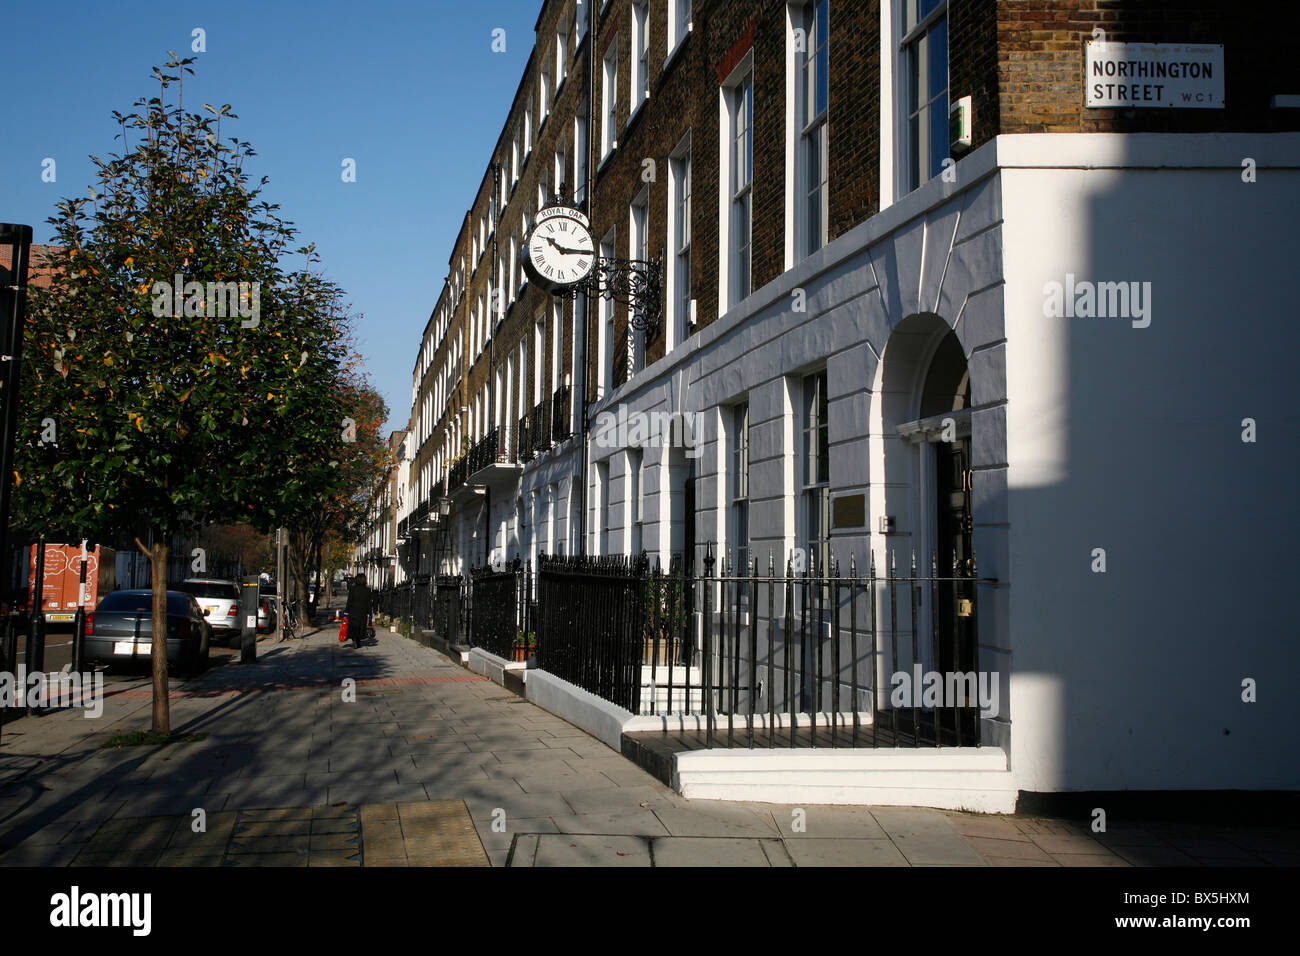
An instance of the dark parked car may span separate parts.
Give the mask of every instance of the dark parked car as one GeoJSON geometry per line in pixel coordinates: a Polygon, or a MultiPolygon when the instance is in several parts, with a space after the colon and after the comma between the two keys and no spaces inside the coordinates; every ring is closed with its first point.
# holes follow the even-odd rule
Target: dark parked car
{"type": "MultiPolygon", "coordinates": [[[[148,590],[124,590],[110,593],[86,618],[85,654],[88,661],[112,664],[149,661],[152,651],[152,592],[148,590]]],[[[167,663],[186,675],[197,673],[207,667],[212,631],[194,596],[180,591],[167,591],[167,663]]]]}
{"type": "Polygon", "coordinates": [[[240,589],[236,583],[229,580],[205,578],[190,578],[177,585],[177,590],[193,595],[197,600],[216,638],[223,639],[233,647],[240,643],[242,632],[242,623],[239,617],[240,589]]]}

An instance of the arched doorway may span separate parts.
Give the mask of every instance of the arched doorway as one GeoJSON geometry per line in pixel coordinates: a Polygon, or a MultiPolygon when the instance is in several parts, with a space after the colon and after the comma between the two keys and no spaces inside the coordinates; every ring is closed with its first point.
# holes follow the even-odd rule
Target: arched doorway
{"type": "MultiPolygon", "coordinates": [[[[872,430],[877,439],[872,445],[872,471],[883,478],[873,482],[872,511],[893,522],[876,554],[884,569],[894,560],[899,577],[908,577],[913,554],[920,580],[915,635],[911,634],[911,619],[897,622],[908,638],[899,643],[898,660],[883,659],[883,687],[891,687],[891,677],[898,672],[935,671],[942,675],[975,672],[978,658],[978,626],[975,618],[971,432],[971,381],[963,346],[949,325],[936,314],[920,314],[902,321],[891,334],[878,365],[872,430]]],[[[977,701],[963,697],[940,710],[939,721],[946,743],[976,740],[977,701]]],[[[923,719],[931,727],[932,715],[923,719]]]]}

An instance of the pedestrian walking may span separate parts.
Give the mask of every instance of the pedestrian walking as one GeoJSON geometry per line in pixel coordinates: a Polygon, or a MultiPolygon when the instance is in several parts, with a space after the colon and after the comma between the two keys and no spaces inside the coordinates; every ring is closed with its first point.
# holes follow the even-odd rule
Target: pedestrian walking
{"type": "Polygon", "coordinates": [[[370,611],[370,593],[362,574],[357,574],[349,587],[345,611],[347,616],[348,631],[354,647],[359,647],[368,630],[370,611]]]}

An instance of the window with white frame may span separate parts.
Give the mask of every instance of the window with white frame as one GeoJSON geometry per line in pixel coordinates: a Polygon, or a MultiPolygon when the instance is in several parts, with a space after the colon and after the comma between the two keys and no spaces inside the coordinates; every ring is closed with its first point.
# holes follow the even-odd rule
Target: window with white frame
{"type": "Polygon", "coordinates": [[[563,300],[559,298],[554,298],[551,307],[551,379],[549,393],[552,397],[560,386],[561,353],[563,341],[563,325],[564,313],[563,300]]]}
{"type": "Polygon", "coordinates": [[[829,43],[828,0],[815,0],[792,8],[792,16],[796,29],[802,31],[802,43],[795,43],[796,74],[795,123],[797,136],[795,161],[796,173],[795,192],[796,250],[800,259],[826,245],[828,234],[828,81],[829,43]]]}
{"type": "Polygon", "coordinates": [[[550,74],[549,69],[543,68],[540,73],[539,92],[539,128],[545,123],[550,111],[550,74]]]}
{"type": "Polygon", "coordinates": [[[580,204],[585,201],[586,195],[589,144],[588,133],[587,103],[584,101],[575,120],[574,151],[574,179],[573,192],[575,203],[580,204]]]}
{"type": "Polygon", "coordinates": [[[725,287],[724,311],[747,297],[751,290],[753,140],[753,78],[751,66],[735,81],[723,87],[722,92],[726,108],[722,141],[725,147],[726,174],[719,178],[726,202],[725,212],[727,281],[725,287]]]}
{"type": "Polygon", "coordinates": [[[630,86],[631,98],[629,113],[634,113],[649,96],[649,28],[649,0],[634,0],[631,9],[631,32],[632,54],[631,67],[632,73],[630,86]]]}
{"type": "Polygon", "coordinates": [[[902,0],[902,16],[900,50],[902,99],[905,106],[906,127],[902,137],[904,184],[907,190],[915,189],[942,171],[942,162],[948,155],[948,41],[946,0],[902,0]]]}
{"type": "Polygon", "coordinates": [[[671,59],[672,54],[686,37],[691,27],[692,5],[691,0],[668,0],[667,7],[667,14],[668,18],[667,29],[668,42],[667,47],[668,55],[671,59]]]}
{"type": "Polygon", "coordinates": [[[629,521],[628,554],[633,557],[638,556],[643,549],[643,537],[642,533],[644,513],[642,503],[643,450],[639,448],[629,449],[627,456],[627,480],[628,508],[627,512],[629,521]]]}
{"type": "Polygon", "coordinates": [[[523,281],[522,271],[518,267],[518,248],[517,233],[511,235],[510,246],[510,271],[508,277],[508,286],[512,291],[512,300],[517,297],[519,291],[522,287],[523,281]]]}
{"type": "Polygon", "coordinates": [[[536,319],[534,329],[534,354],[532,406],[536,407],[542,402],[545,376],[545,329],[546,317],[544,311],[536,319]]]}
{"type": "Polygon", "coordinates": [[[528,410],[528,374],[529,370],[528,357],[528,339],[525,335],[520,341],[519,351],[517,401],[515,412],[516,420],[524,418],[528,410]]]}
{"type": "Polygon", "coordinates": [[[597,461],[597,499],[594,503],[599,510],[595,524],[598,530],[598,544],[597,555],[605,555],[609,553],[609,529],[611,525],[612,513],[612,498],[610,491],[609,460],[597,461]]]}
{"type": "Polygon", "coordinates": [[[732,407],[730,463],[731,517],[729,532],[729,544],[736,574],[743,575],[748,572],[749,550],[749,464],[750,456],[749,409],[748,402],[742,402],[732,407]]]}
{"type": "Polygon", "coordinates": [[[822,370],[805,377],[803,383],[802,457],[803,537],[809,549],[810,559],[818,573],[824,573],[829,557],[830,515],[830,474],[827,384],[827,372],[822,370]]]}
{"type": "Polygon", "coordinates": [[[575,24],[577,41],[581,42],[582,38],[586,36],[588,27],[590,0],[575,0],[575,24]]]}
{"type": "MultiPolygon", "coordinates": [[[[628,259],[648,261],[648,242],[649,220],[648,214],[649,194],[649,188],[647,184],[629,207],[628,259]]],[[[644,334],[633,326],[641,323],[639,314],[634,324],[632,311],[629,305],[627,335],[628,373],[629,377],[644,366],[644,334]]]]}
{"type": "Polygon", "coordinates": [[[555,191],[562,194],[565,193],[565,178],[567,171],[567,160],[564,142],[562,138],[557,145],[554,160],[554,187],[555,191]]]}
{"type": "Polygon", "coordinates": [[[520,151],[519,134],[517,133],[512,145],[511,180],[512,190],[517,184],[520,173],[520,151]]]}
{"type": "Polygon", "coordinates": [[[569,53],[569,21],[565,18],[561,18],[557,28],[555,61],[556,89],[558,91],[567,77],[569,53]]]}
{"type": "MultiPolygon", "coordinates": [[[[598,324],[600,364],[598,368],[597,398],[608,392],[613,385],[614,351],[613,330],[614,310],[611,292],[607,284],[604,293],[598,300],[598,324]]],[[[602,240],[600,246],[600,254],[602,258],[614,258],[616,231],[611,229],[602,240]]]]}
{"type": "Polygon", "coordinates": [[[551,195],[547,171],[543,170],[539,176],[537,188],[537,204],[539,210],[550,204],[551,200],[551,195]]]}
{"type": "Polygon", "coordinates": [[[669,259],[669,331],[668,344],[672,347],[684,341],[690,335],[691,270],[691,144],[689,134],[670,157],[669,208],[669,230],[672,253],[669,259]]]}
{"type": "Polygon", "coordinates": [[[534,125],[534,115],[532,102],[530,98],[525,107],[525,119],[523,133],[523,154],[526,161],[531,152],[532,146],[532,137],[534,125]]]}
{"type": "Polygon", "coordinates": [[[616,146],[617,70],[617,59],[618,41],[616,36],[609,45],[603,61],[601,153],[602,161],[616,146]]]}
{"type": "Polygon", "coordinates": [[[508,306],[513,300],[513,284],[511,278],[512,273],[506,272],[510,262],[509,256],[510,252],[508,246],[501,244],[497,278],[498,287],[500,291],[497,302],[496,315],[493,322],[499,322],[503,319],[508,306]]]}

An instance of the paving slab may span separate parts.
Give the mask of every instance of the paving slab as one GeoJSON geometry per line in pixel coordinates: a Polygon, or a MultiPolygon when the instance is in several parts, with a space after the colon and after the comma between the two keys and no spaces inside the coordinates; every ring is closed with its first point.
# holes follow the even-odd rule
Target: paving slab
{"type": "Polygon", "coordinates": [[[639,836],[669,836],[669,832],[652,810],[638,808],[606,810],[580,814],[558,815],[553,818],[557,830],[562,833],[602,834],[623,834],[639,836]]]}
{"type": "Polygon", "coordinates": [[[984,860],[961,836],[943,814],[938,811],[899,808],[874,810],[873,815],[882,828],[911,865],[984,865],[984,860]]]}
{"type": "MultiPolygon", "coordinates": [[[[651,851],[647,839],[630,836],[605,836],[541,834],[531,838],[537,841],[535,857],[530,865],[541,867],[572,866],[626,867],[648,867],[652,865],[651,851]]],[[[518,866],[520,862],[512,862],[512,866],[518,866]]]]}
{"type": "Polygon", "coordinates": [[[652,811],[673,836],[708,837],[774,837],[780,835],[769,814],[761,810],[722,805],[708,806],[709,802],[701,801],[688,807],[674,807],[652,811]]]}
{"type": "Polygon", "coordinates": [[[763,845],[765,841],[759,839],[666,837],[651,839],[654,867],[769,867],[771,863],[763,845]]]}

